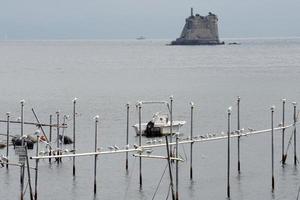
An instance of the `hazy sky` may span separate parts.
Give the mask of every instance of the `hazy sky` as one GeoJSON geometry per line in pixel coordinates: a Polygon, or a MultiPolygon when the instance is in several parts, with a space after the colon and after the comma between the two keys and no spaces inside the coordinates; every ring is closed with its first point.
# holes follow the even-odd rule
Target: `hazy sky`
{"type": "Polygon", "coordinates": [[[190,12],[190,7],[194,7],[194,11],[202,15],[212,12],[219,16],[219,27],[220,37],[287,37],[300,36],[300,0],[192,0],[0,0],[0,39],[7,37],[9,39],[112,39],[135,38],[141,35],[151,38],[174,38],[178,37],[184,24],[186,18],[190,12]]]}

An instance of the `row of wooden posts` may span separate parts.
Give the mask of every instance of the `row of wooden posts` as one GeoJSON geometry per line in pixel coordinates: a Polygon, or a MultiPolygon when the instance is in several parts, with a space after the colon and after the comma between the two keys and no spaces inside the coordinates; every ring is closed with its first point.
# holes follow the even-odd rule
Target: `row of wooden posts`
{"type": "MultiPolygon", "coordinates": [[[[167,152],[168,156],[164,159],[171,160],[172,152],[172,145],[176,144],[176,153],[175,157],[176,163],[176,180],[175,193],[173,186],[173,179],[171,167],[171,162],[168,162],[169,166],[170,180],[171,189],[172,193],[172,198],[178,200],[179,198],[178,177],[178,163],[181,159],[178,159],[178,151],[177,151],[179,143],[190,143],[190,179],[193,179],[193,144],[200,141],[193,140],[193,117],[194,103],[191,102],[191,124],[190,135],[191,141],[179,142],[178,134],[176,137],[176,143],[172,143],[172,137],[170,137],[170,144],[166,136],[166,140],[167,152]]],[[[275,187],[274,176],[274,140],[273,138],[274,130],[282,130],[282,139],[284,144],[284,136],[285,129],[289,128],[293,126],[294,130],[294,161],[295,165],[297,164],[296,145],[296,125],[297,121],[296,112],[296,103],[293,103],[294,111],[294,121],[292,125],[285,126],[284,118],[285,116],[285,104],[287,100],[283,99],[283,117],[282,126],[279,128],[274,128],[273,120],[274,111],[275,107],[271,107],[271,129],[260,131],[256,131],[262,133],[267,132],[271,132],[271,138],[272,172],[272,190],[273,192],[275,187]]],[[[139,179],[140,187],[142,187],[142,158],[145,156],[142,156],[142,152],[135,149],[128,149],[125,151],[103,152],[97,152],[97,145],[95,142],[95,152],[91,153],[92,154],[87,153],[79,156],[91,155],[95,155],[94,178],[94,193],[96,193],[96,161],[97,155],[109,153],[119,153],[126,152],[126,160],[125,165],[127,171],[128,169],[128,153],[131,151],[139,151],[139,179]]],[[[139,115],[138,122],[139,120],[139,147],[145,148],[150,147],[154,147],[163,146],[166,144],[156,145],[142,145],[141,140],[142,133],[141,130],[141,120],[142,112],[141,114],[142,105],[145,104],[155,103],[160,104],[165,104],[168,106],[170,114],[170,120],[171,124],[170,128],[172,133],[172,113],[173,97],[171,97],[169,103],[165,101],[142,101],[137,103],[139,115]]],[[[220,139],[228,138],[228,142],[227,177],[227,197],[230,197],[230,138],[232,137],[231,124],[231,112],[232,114],[231,107],[228,111],[228,127],[227,136],[220,139]]],[[[238,173],[242,172],[241,171],[240,152],[240,137],[244,135],[251,135],[251,132],[247,134],[240,134],[240,97],[238,97],[237,102],[237,129],[239,133],[236,137],[238,141],[238,173]]],[[[127,110],[127,114],[126,143],[128,147],[129,135],[129,109],[130,107],[128,103],[126,106],[127,110]]],[[[97,141],[97,130],[99,117],[95,117],[95,141],[97,141]]],[[[283,157],[282,163],[285,164],[286,156],[288,156],[284,154],[284,145],[282,147],[283,157]]],[[[252,134],[256,134],[256,132],[252,132],[252,134]]],[[[75,154],[70,156],[76,156],[75,154]]]]}
{"type": "MultiPolygon", "coordinates": [[[[241,173],[240,150],[240,137],[248,135],[252,135],[262,133],[271,132],[272,179],[272,192],[275,188],[274,173],[274,131],[278,130],[282,130],[282,164],[284,165],[286,160],[286,156],[284,149],[285,130],[288,128],[293,127],[294,146],[294,164],[297,165],[296,142],[296,126],[297,122],[296,103],[293,101],[294,117],[294,122],[290,125],[285,126],[285,107],[286,99],[282,100],[282,126],[274,129],[274,113],[275,107],[271,106],[271,128],[269,129],[258,131],[251,131],[247,133],[241,132],[240,123],[240,97],[237,98],[237,134],[232,136],[231,125],[231,106],[228,110],[228,125],[227,136],[223,136],[203,139],[194,139],[193,128],[194,103],[190,103],[191,108],[190,119],[190,139],[185,141],[179,141],[179,137],[177,133],[175,142],[172,141],[172,137],[165,137],[166,141],[166,144],[146,145],[142,145],[142,132],[141,128],[142,118],[142,105],[147,104],[163,104],[167,105],[170,115],[170,132],[172,132],[173,113],[173,97],[171,96],[169,102],[165,101],[141,101],[137,103],[138,111],[139,115],[138,119],[139,123],[139,146],[134,148],[129,148],[129,113],[130,105],[126,104],[127,113],[126,136],[126,149],[124,149],[113,151],[98,151],[97,143],[98,137],[98,130],[99,116],[95,117],[95,147],[94,152],[84,153],[75,153],[76,147],[75,133],[76,129],[76,97],[73,101],[73,154],[59,155],[51,155],[51,145],[49,156],[39,156],[39,146],[37,141],[36,156],[30,158],[35,160],[35,191],[33,196],[31,192],[31,199],[37,199],[38,173],[38,161],[41,159],[49,159],[50,163],[52,158],[60,159],[64,157],[73,157],[73,168],[72,173],[75,177],[75,157],[84,156],[94,156],[94,192],[96,195],[97,189],[97,156],[100,155],[119,153],[126,153],[126,158],[125,167],[128,171],[128,152],[137,152],[139,159],[139,184],[142,188],[142,158],[154,158],[165,159],[168,161],[172,199],[175,200],[179,200],[179,193],[178,164],[182,160],[178,158],[178,144],[190,144],[190,179],[193,180],[193,144],[197,142],[202,142],[223,139],[227,139],[228,144],[227,149],[227,197],[230,198],[230,138],[237,137],[238,153],[238,173],[241,173]],[[143,156],[142,153],[145,148],[163,147],[166,146],[167,153],[167,157],[157,156],[143,156]],[[175,188],[174,190],[173,179],[171,164],[171,160],[175,160],[175,178],[175,188]],[[173,145],[175,145],[175,154],[173,158],[172,151],[173,145]]],[[[32,108],[32,110],[38,123],[24,122],[24,105],[25,101],[21,100],[21,122],[14,122],[10,121],[10,116],[8,112],[7,116],[7,120],[1,120],[0,122],[7,122],[7,141],[9,141],[9,127],[10,123],[21,123],[21,137],[23,136],[24,124],[35,125],[39,126],[48,144],[52,141],[52,127],[57,127],[57,141],[58,141],[60,127],[66,127],[65,123],[60,125],[59,112],[56,113],[57,117],[57,123],[52,125],[52,115],[50,115],[50,124],[41,124],[36,114],[32,108]],[[43,128],[44,127],[49,127],[49,140],[47,137],[43,128]]],[[[21,170],[20,174],[21,178],[21,200],[23,200],[24,174],[25,164],[20,165],[21,170]]],[[[30,180],[29,163],[27,158],[28,177],[30,180]]],[[[57,142],[57,148],[59,148],[59,143],[57,142]]],[[[7,158],[8,156],[8,145],[7,147],[7,158]]]]}
{"type": "MultiPolygon", "coordinates": [[[[228,142],[227,149],[227,197],[230,198],[230,140],[232,131],[231,130],[231,119],[232,109],[230,106],[228,109],[228,117],[227,144],[228,142]]],[[[272,185],[272,193],[275,189],[274,168],[274,116],[275,106],[271,106],[271,127],[270,131],[271,133],[271,151],[272,185]]],[[[239,96],[237,99],[237,128],[238,134],[237,138],[238,154],[238,161],[237,165],[238,173],[241,174],[240,149],[240,138],[241,136],[240,131],[241,131],[240,124],[240,103],[241,99],[239,96]]],[[[193,180],[193,145],[195,141],[193,139],[193,116],[194,104],[195,103],[191,102],[191,116],[190,123],[191,121],[190,134],[191,139],[190,144],[190,179],[193,180]]],[[[282,121],[281,125],[282,135],[282,164],[285,165],[286,158],[287,156],[284,151],[285,137],[285,129],[291,126],[285,127],[285,109],[286,99],[282,99],[282,121]]],[[[297,165],[296,137],[297,112],[296,108],[297,104],[296,102],[293,102],[293,124],[294,150],[294,164],[297,165]]],[[[172,194],[172,198],[178,200],[179,196],[178,182],[179,184],[178,175],[178,164],[179,160],[177,159],[176,162],[176,191],[174,196],[172,174],[170,171],[170,178],[172,194]]],[[[146,104],[151,103],[164,103],[168,105],[167,102],[161,102],[138,102],[139,114],[139,134],[140,138],[139,142],[139,146],[142,146],[141,141],[141,134],[142,136],[141,127],[141,105],[144,103],[146,104]]],[[[170,126],[170,131],[172,134],[172,110],[173,98],[171,95],[170,100],[169,108],[171,125],[170,126]]],[[[170,151],[167,151],[168,156],[172,151],[172,144],[168,144],[168,137],[166,137],[166,145],[170,147],[170,151]]],[[[178,156],[178,134],[176,137],[176,159],[178,156]]],[[[142,185],[141,160],[140,156],[140,188],[142,185]]],[[[128,158],[126,155],[126,169],[128,169],[128,158]]],[[[127,114],[129,109],[129,105],[127,103],[127,114]]],[[[172,143],[172,137],[170,137],[170,142],[172,143]]],[[[171,171],[171,169],[170,165],[169,168],[171,171]]],[[[125,140],[128,141],[128,138],[125,140]]]]}

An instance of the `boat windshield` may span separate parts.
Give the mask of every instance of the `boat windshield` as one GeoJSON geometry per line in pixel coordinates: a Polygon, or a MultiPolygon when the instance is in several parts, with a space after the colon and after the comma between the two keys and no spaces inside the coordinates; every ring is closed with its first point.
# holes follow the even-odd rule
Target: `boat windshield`
{"type": "Polygon", "coordinates": [[[162,123],[167,124],[168,122],[168,116],[167,114],[155,113],[153,116],[152,122],[157,123],[155,124],[159,123],[162,123]]]}

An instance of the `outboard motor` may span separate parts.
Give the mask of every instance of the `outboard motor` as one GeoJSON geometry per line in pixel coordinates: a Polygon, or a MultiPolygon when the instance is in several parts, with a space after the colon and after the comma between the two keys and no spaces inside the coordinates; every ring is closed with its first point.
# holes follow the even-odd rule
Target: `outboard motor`
{"type": "Polygon", "coordinates": [[[150,121],[150,123],[149,121],[146,127],[145,134],[146,137],[154,137],[161,136],[160,128],[158,127],[154,127],[154,122],[150,121]]]}

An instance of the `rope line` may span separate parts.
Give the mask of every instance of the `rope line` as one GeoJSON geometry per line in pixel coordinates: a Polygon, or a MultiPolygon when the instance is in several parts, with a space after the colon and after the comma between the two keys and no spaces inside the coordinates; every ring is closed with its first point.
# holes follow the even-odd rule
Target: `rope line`
{"type": "Polygon", "coordinates": [[[160,185],[165,174],[166,170],[168,166],[166,163],[166,166],[160,179],[155,191],[153,196],[152,199],[153,200],[154,200],[155,197],[158,191],[160,185]]]}
{"type": "Polygon", "coordinates": [[[169,185],[168,190],[167,196],[166,199],[167,200],[169,197],[171,186],[172,185],[169,185]]]}

